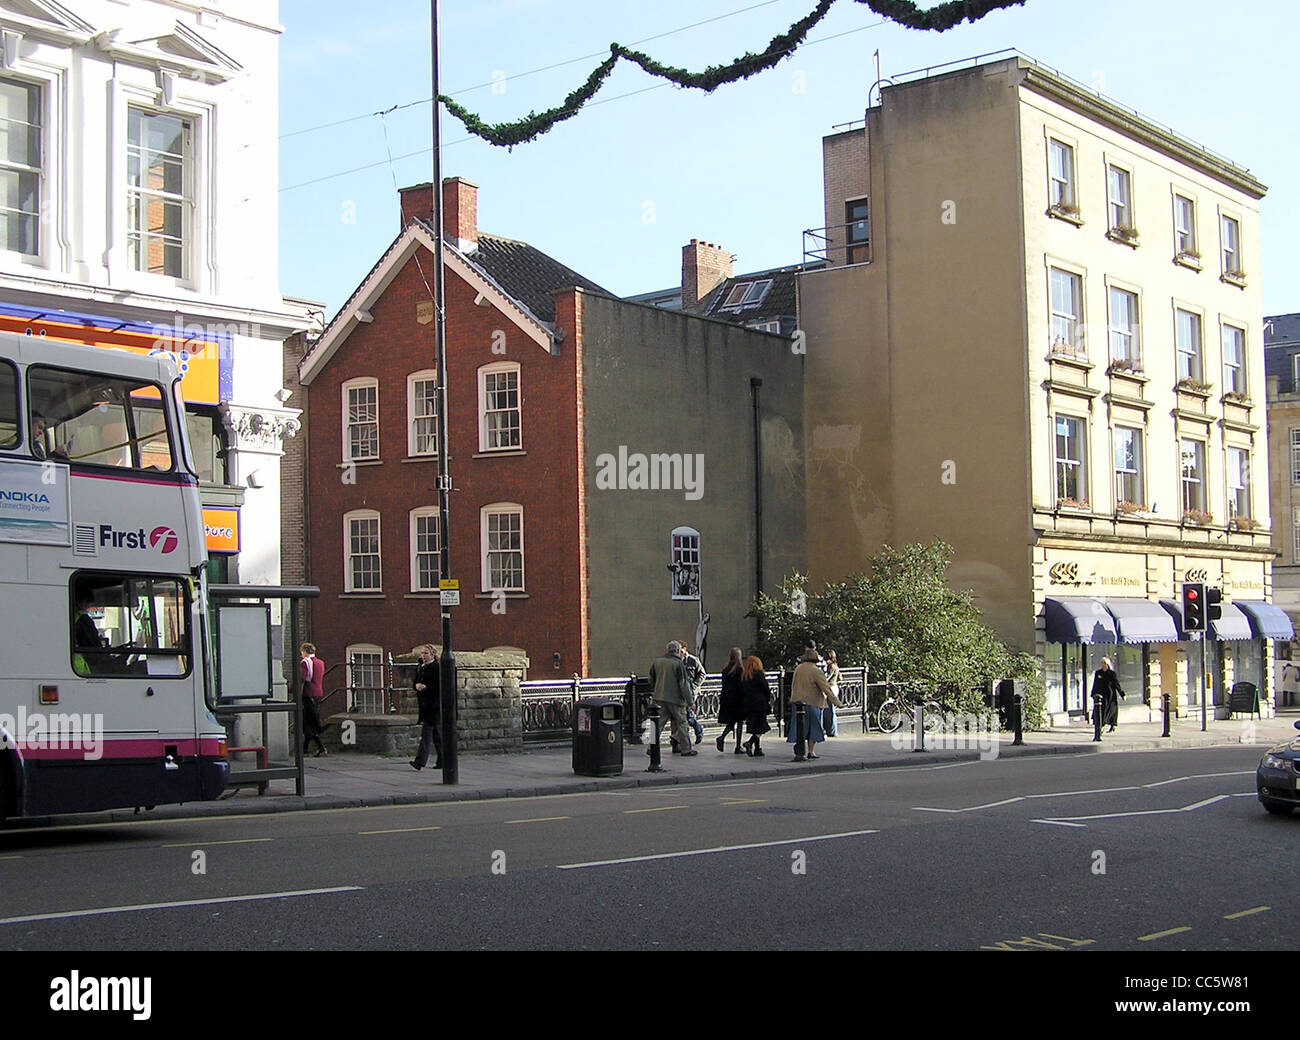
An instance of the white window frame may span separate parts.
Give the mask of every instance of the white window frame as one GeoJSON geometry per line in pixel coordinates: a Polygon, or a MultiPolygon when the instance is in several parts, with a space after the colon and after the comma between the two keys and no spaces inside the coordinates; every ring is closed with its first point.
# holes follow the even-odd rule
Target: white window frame
{"type": "Polygon", "coordinates": [[[1059,503],[1066,498],[1091,506],[1088,475],[1088,421],[1086,417],[1062,412],[1053,414],[1052,427],[1053,492],[1055,502],[1059,503]],[[1078,484],[1078,495],[1064,494],[1065,479],[1070,469],[1074,469],[1078,484]],[[1058,430],[1062,422],[1069,424],[1077,424],[1077,435],[1072,438],[1070,432],[1063,435],[1058,430]],[[1062,435],[1067,438],[1065,455],[1060,454],[1059,439],[1062,435]],[[1078,457],[1074,458],[1069,453],[1072,440],[1078,447],[1078,457]]]}
{"type": "Polygon", "coordinates": [[[1251,507],[1250,454],[1248,449],[1228,444],[1225,449],[1225,478],[1227,513],[1229,521],[1240,517],[1251,518],[1253,514],[1251,507]]]}
{"type": "Polygon", "coordinates": [[[438,452],[438,442],[439,426],[437,411],[437,372],[433,368],[409,374],[407,379],[408,457],[421,457],[436,456],[438,452]],[[424,415],[417,414],[417,386],[423,383],[431,383],[435,386],[431,413],[424,415]],[[417,430],[417,424],[432,421],[431,442],[427,441],[422,449],[420,442],[421,438],[417,430]]]}
{"type": "MultiPolygon", "coordinates": [[[[8,237],[0,238],[0,252],[26,263],[38,262],[46,250],[47,230],[44,211],[47,189],[47,143],[49,132],[49,90],[46,84],[6,73],[0,76],[0,82],[35,93],[38,111],[37,136],[37,165],[11,163],[0,157],[0,170],[22,176],[35,177],[35,211],[30,213],[22,210],[10,210],[19,220],[30,219],[34,228],[35,248],[31,252],[7,249],[8,237]]],[[[34,126],[24,118],[20,123],[25,127],[34,126]]]]}
{"type": "MultiPolygon", "coordinates": [[[[523,450],[522,431],[522,381],[521,366],[516,362],[498,362],[483,366],[478,371],[479,453],[516,452],[523,450]],[[517,443],[512,444],[489,446],[487,395],[487,384],[489,376],[512,373],[515,377],[515,387],[516,403],[513,410],[517,417],[517,443]]],[[[497,411],[506,412],[512,409],[499,409],[497,411]]]]}
{"type": "Polygon", "coordinates": [[[125,130],[127,146],[126,196],[128,216],[126,223],[126,263],[136,275],[168,278],[178,284],[187,284],[193,281],[195,262],[195,217],[197,209],[197,174],[196,159],[198,126],[196,118],[188,113],[132,102],[127,105],[125,130]],[[133,145],[130,132],[131,116],[136,112],[146,119],[168,118],[180,121],[183,127],[181,160],[182,182],[180,194],[155,191],[143,186],[133,186],[130,179],[130,161],[134,149],[143,145],[133,145]],[[181,209],[181,226],[179,234],[181,263],[179,272],[151,271],[147,268],[149,233],[144,227],[137,232],[132,230],[132,216],[136,211],[135,201],[142,195],[156,198],[166,205],[179,204],[181,209]],[[139,259],[132,260],[133,243],[138,234],[141,239],[139,259]]]}
{"type": "Polygon", "coordinates": [[[1049,209],[1058,208],[1078,209],[1076,148],[1074,144],[1054,135],[1049,135],[1047,147],[1048,199],[1049,209]],[[1058,174],[1056,167],[1056,145],[1063,149],[1066,160],[1067,169],[1058,174]],[[1057,188],[1058,184],[1061,188],[1059,194],[1057,188]]]}
{"type": "Polygon", "coordinates": [[[1221,341],[1223,365],[1223,393],[1233,392],[1244,395],[1247,391],[1246,373],[1247,335],[1244,327],[1235,325],[1230,322],[1223,322],[1221,326],[1221,341]],[[1238,351],[1235,364],[1229,361],[1229,332],[1236,333],[1238,351]]]}
{"type": "Polygon", "coordinates": [[[1205,441],[1193,438],[1181,438],[1179,443],[1180,455],[1180,498],[1183,513],[1193,510],[1208,512],[1208,505],[1205,470],[1207,454],[1205,441]],[[1195,475],[1189,477],[1187,473],[1186,459],[1188,446],[1194,446],[1192,454],[1196,463],[1195,475]],[[1189,484],[1194,485],[1199,499],[1199,505],[1189,501],[1189,484]]]}
{"type": "Polygon", "coordinates": [[[524,532],[524,508],[520,503],[500,502],[482,507],[480,514],[480,534],[481,588],[483,592],[504,591],[508,593],[522,593],[526,591],[526,567],[524,532]],[[517,516],[519,520],[518,526],[519,544],[517,549],[491,549],[490,544],[491,517],[504,515],[517,516]],[[499,586],[491,584],[491,557],[493,553],[516,553],[519,558],[519,585],[499,586]]]}
{"type": "Polygon", "coordinates": [[[1178,380],[1190,379],[1196,382],[1204,382],[1204,324],[1203,315],[1196,311],[1176,305],[1174,312],[1175,334],[1175,349],[1178,380]],[[1187,349],[1190,345],[1184,343],[1181,334],[1183,324],[1180,320],[1181,314],[1193,319],[1187,327],[1195,331],[1194,350],[1187,349]],[[1187,359],[1186,372],[1183,359],[1187,359]]]}
{"type": "Polygon", "coordinates": [[[1048,302],[1049,308],[1049,342],[1051,352],[1060,352],[1082,358],[1088,357],[1084,335],[1084,280],[1082,274],[1057,265],[1050,265],[1049,270],[1048,302]],[[1064,309],[1058,310],[1055,290],[1058,275],[1062,276],[1064,281],[1071,286],[1074,298],[1071,302],[1076,312],[1072,314],[1064,309]],[[1062,326],[1067,335],[1059,335],[1062,326]]]}
{"type": "Polygon", "coordinates": [[[1109,323],[1110,361],[1127,360],[1133,362],[1135,369],[1140,371],[1142,367],[1141,344],[1141,301],[1137,292],[1117,285],[1107,285],[1107,302],[1109,323]],[[1115,305],[1117,293],[1131,300],[1130,323],[1127,327],[1118,325],[1115,305]],[[1121,354],[1116,351],[1117,341],[1124,344],[1125,349],[1121,354]]]}
{"type": "Polygon", "coordinates": [[[1222,274],[1227,277],[1240,279],[1245,275],[1241,259],[1242,239],[1240,218],[1236,215],[1220,212],[1220,234],[1222,274]],[[1229,235],[1229,228],[1233,229],[1233,233],[1229,235]],[[1235,237],[1235,241],[1229,241],[1235,237]]]}
{"type": "Polygon", "coordinates": [[[670,591],[672,600],[695,601],[700,600],[700,577],[702,561],[700,531],[690,527],[677,527],[670,534],[670,555],[674,565],[686,565],[694,569],[694,578],[681,579],[679,571],[673,571],[670,575],[670,591]]]}
{"type": "Polygon", "coordinates": [[[441,573],[441,532],[440,509],[437,505],[411,509],[409,516],[410,583],[412,593],[438,592],[441,573]],[[432,553],[434,575],[431,583],[425,583],[421,581],[420,557],[430,555],[429,551],[421,552],[419,548],[419,532],[420,520],[430,520],[434,521],[434,532],[435,548],[432,553]]]}
{"type": "Polygon", "coordinates": [[[1199,255],[1196,212],[1198,201],[1192,196],[1176,190],[1173,194],[1173,219],[1175,256],[1195,257],[1199,255]],[[1190,209],[1190,219],[1186,227],[1180,225],[1180,201],[1186,203],[1190,209]]]}
{"type": "Polygon", "coordinates": [[[1290,428],[1290,452],[1292,479],[1291,486],[1300,486],[1300,428],[1290,428]]]}
{"type": "Polygon", "coordinates": [[[367,714],[379,714],[383,713],[384,681],[383,671],[385,658],[385,649],[376,644],[350,644],[345,648],[346,682],[350,702],[348,707],[367,714]],[[366,667],[377,667],[379,671],[379,683],[375,686],[366,686],[367,695],[361,699],[357,697],[358,686],[356,672],[358,665],[356,658],[364,656],[377,658],[374,662],[365,662],[366,667]]]}
{"type": "Polygon", "coordinates": [[[371,594],[382,593],[383,589],[382,523],[380,513],[372,509],[351,510],[343,515],[343,584],[345,593],[360,593],[371,594]],[[374,521],[375,553],[354,554],[352,548],[353,522],[374,521]],[[375,558],[377,566],[374,587],[356,587],[353,564],[356,556],[371,556],[375,558]]]}
{"type": "Polygon", "coordinates": [[[1293,557],[1289,562],[1293,563],[1300,560],[1300,507],[1294,507],[1292,511],[1292,533],[1293,537],[1292,546],[1293,557]]]}
{"type": "Polygon", "coordinates": [[[1123,500],[1142,507],[1146,505],[1144,471],[1144,445],[1143,430],[1138,427],[1118,425],[1113,429],[1113,446],[1116,508],[1123,500]],[[1132,434],[1133,452],[1132,468],[1121,468],[1120,447],[1123,439],[1121,434],[1132,434]],[[1132,497],[1124,495],[1121,483],[1121,479],[1130,479],[1135,486],[1136,495],[1132,497]]]}
{"type": "Polygon", "coordinates": [[[344,463],[359,462],[373,462],[380,460],[380,403],[379,380],[374,377],[357,377],[343,382],[341,391],[342,459],[344,463]],[[375,432],[374,443],[374,454],[353,456],[351,434],[353,426],[371,425],[371,421],[358,421],[354,423],[351,418],[350,395],[353,390],[374,389],[374,413],[373,424],[375,432]]]}
{"type": "Polygon", "coordinates": [[[1135,229],[1133,202],[1133,176],[1131,170],[1113,162],[1108,162],[1106,172],[1108,226],[1111,231],[1119,231],[1123,229],[1135,229]],[[1116,179],[1122,188],[1122,198],[1118,198],[1116,192],[1116,179]]]}

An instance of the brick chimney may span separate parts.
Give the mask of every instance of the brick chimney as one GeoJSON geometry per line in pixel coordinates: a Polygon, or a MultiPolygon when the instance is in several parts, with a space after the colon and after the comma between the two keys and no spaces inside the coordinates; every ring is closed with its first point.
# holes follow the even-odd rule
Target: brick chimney
{"type": "Polygon", "coordinates": [[[688,311],[694,309],[702,298],[724,281],[733,276],[733,255],[717,246],[693,239],[682,249],[682,308],[688,311]]]}
{"type": "MultiPolygon", "coordinates": [[[[443,180],[443,195],[444,227],[448,242],[465,253],[476,249],[478,240],[477,219],[477,198],[478,186],[462,178],[454,177],[443,180]]],[[[400,189],[401,219],[403,229],[416,217],[432,224],[433,214],[432,183],[428,182],[400,189]]]]}

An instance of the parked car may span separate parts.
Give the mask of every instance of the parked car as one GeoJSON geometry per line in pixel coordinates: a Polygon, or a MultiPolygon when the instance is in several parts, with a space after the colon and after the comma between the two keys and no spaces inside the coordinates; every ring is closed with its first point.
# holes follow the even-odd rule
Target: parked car
{"type": "MultiPolygon", "coordinates": [[[[1257,769],[1256,779],[1258,799],[1268,812],[1281,815],[1289,815],[1295,807],[1300,807],[1300,736],[1292,740],[1270,748],[1263,757],[1257,769]]],[[[1300,731],[1300,722],[1296,722],[1295,727],[1300,731]]]]}

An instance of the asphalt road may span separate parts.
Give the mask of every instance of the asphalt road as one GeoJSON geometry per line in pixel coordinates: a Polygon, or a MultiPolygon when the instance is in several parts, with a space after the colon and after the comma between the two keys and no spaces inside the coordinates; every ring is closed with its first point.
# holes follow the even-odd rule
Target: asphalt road
{"type": "Polygon", "coordinates": [[[0,950],[241,950],[580,949],[1261,950],[1292,946],[1300,916],[1295,897],[1294,850],[1300,843],[1300,818],[1269,817],[1255,800],[1253,775],[1262,748],[1245,747],[1035,758],[525,799],[0,831],[0,950]]]}

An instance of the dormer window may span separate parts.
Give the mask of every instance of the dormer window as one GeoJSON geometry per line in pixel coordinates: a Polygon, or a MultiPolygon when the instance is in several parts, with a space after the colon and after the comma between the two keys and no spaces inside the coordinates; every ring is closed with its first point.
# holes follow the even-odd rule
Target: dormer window
{"type": "Polygon", "coordinates": [[[772,279],[750,282],[740,282],[733,286],[723,305],[723,309],[738,308],[760,304],[767,294],[773,283],[772,279]]]}

